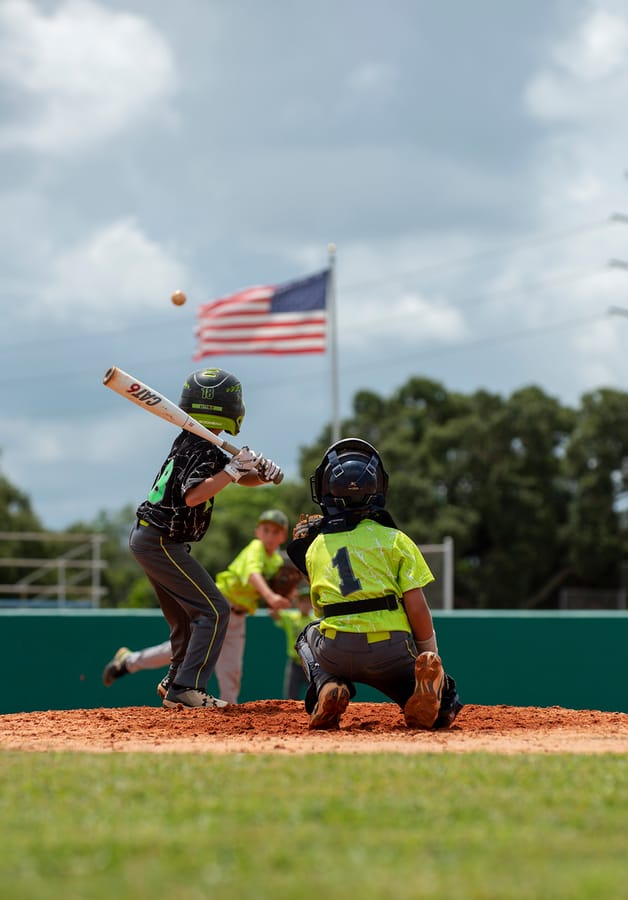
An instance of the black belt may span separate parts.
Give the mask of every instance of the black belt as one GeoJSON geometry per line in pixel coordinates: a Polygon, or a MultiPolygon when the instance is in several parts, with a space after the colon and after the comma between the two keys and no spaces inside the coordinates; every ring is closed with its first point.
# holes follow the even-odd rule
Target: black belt
{"type": "Polygon", "coordinates": [[[386,610],[393,611],[399,607],[399,603],[398,598],[394,595],[386,595],[382,597],[368,598],[363,600],[349,601],[328,604],[328,603],[321,604],[321,608],[323,612],[323,617],[362,613],[386,610]]]}

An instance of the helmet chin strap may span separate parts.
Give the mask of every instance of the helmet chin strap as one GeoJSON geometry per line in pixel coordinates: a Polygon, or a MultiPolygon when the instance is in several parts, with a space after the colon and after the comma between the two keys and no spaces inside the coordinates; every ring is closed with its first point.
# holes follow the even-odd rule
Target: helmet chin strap
{"type": "Polygon", "coordinates": [[[338,531],[352,531],[363,519],[371,519],[386,527],[397,528],[395,521],[388,511],[382,506],[370,506],[357,509],[345,508],[340,508],[334,505],[335,498],[324,498],[321,506],[324,516],[321,533],[332,533],[338,531]],[[328,505],[325,500],[333,501],[328,505]]]}

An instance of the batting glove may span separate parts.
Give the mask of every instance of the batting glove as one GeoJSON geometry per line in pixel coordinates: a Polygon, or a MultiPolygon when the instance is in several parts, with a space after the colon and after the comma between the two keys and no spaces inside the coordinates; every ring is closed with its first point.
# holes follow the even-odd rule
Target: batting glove
{"type": "Polygon", "coordinates": [[[262,458],[258,466],[258,472],[261,478],[266,482],[277,482],[282,480],[283,473],[280,467],[270,459],[262,458]]]}
{"type": "Polygon", "coordinates": [[[245,446],[229,461],[223,470],[232,478],[234,482],[238,482],[243,475],[255,470],[263,459],[262,454],[259,454],[245,446]]]}

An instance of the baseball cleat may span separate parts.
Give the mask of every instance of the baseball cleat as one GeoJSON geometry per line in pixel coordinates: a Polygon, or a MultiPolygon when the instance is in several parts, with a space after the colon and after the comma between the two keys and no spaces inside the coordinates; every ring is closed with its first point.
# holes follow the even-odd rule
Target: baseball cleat
{"type": "Polygon", "coordinates": [[[105,686],[111,686],[113,681],[125,675],[129,674],[125,661],[132,651],[126,647],[122,647],[117,650],[115,655],[105,667],[102,673],[102,681],[105,686]]]}
{"type": "Polygon", "coordinates": [[[166,708],[215,708],[222,709],[229,705],[226,701],[218,699],[202,690],[191,688],[185,688],[176,689],[171,684],[163,700],[163,706],[166,708]]]}
{"type": "Polygon", "coordinates": [[[455,680],[445,672],[445,676],[440,706],[438,716],[433,726],[434,729],[443,729],[448,728],[452,725],[458,714],[463,707],[458,694],[455,680]]]}
{"type": "Polygon", "coordinates": [[[350,699],[349,688],[344,684],[340,684],[334,681],[329,681],[324,684],[319,692],[316,704],[310,716],[308,729],[339,729],[340,719],[347,707],[350,699]]]}
{"type": "Polygon", "coordinates": [[[440,707],[445,675],[440,657],[435,652],[425,651],[418,656],[415,661],[415,690],[406,703],[403,710],[407,727],[428,729],[432,728],[437,719],[440,707]]]}
{"type": "Polygon", "coordinates": [[[178,666],[171,665],[163,679],[157,684],[156,690],[159,696],[162,700],[166,697],[169,687],[175,679],[178,666]]]}

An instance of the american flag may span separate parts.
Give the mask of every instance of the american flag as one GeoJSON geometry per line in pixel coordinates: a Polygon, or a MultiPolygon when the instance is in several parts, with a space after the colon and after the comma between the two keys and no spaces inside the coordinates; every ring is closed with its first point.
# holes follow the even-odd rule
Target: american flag
{"type": "Polygon", "coordinates": [[[197,345],[194,359],[199,360],[206,356],[234,354],[300,354],[325,352],[327,319],[326,302],[330,271],[326,269],[319,273],[277,286],[256,286],[202,305],[198,308],[196,329],[197,345]]]}

